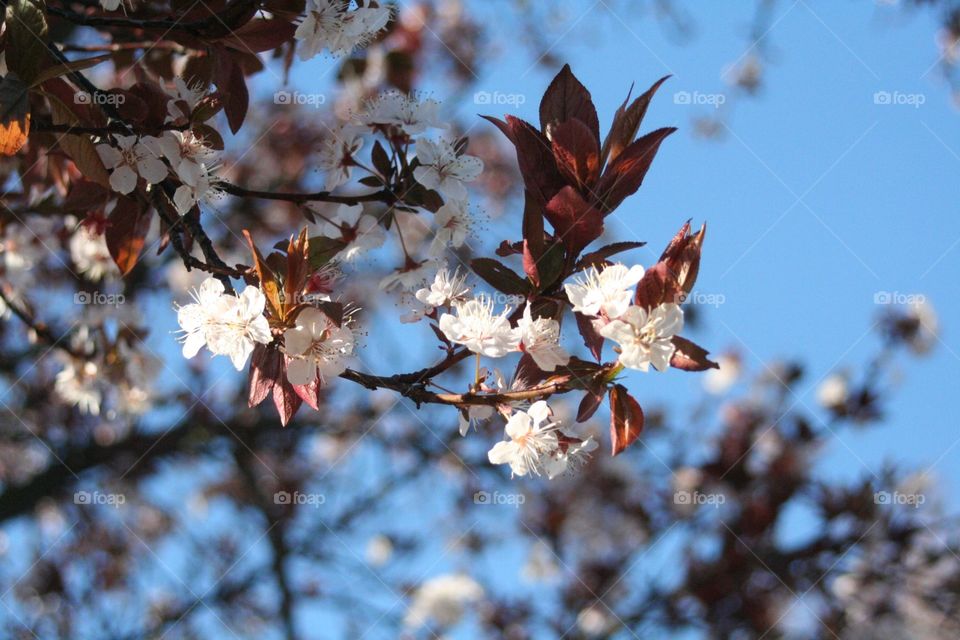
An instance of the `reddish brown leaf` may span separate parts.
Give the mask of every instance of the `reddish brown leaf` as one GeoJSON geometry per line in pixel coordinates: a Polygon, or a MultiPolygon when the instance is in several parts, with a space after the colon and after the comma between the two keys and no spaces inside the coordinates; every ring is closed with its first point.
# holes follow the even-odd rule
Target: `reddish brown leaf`
{"type": "Polygon", "coordinates": [[[583,339],[585,345],[590,351],[594,358],[599,362],[601,359],[602,350],[604,339],[597,331],[593,323],[593,318],[579,313],[574,313],[578,329],[583,339]]]}
{"type": "Polygon", "coordinates": [[[594,415],[601,405],[607,390],[602,388],[597,390],[588,390],[584,395],[579,405],[576,420],[578,422],[585,422],[594,415]]]}
{"type": "Polygon", "coordinates": [[[545,92],[539,107],[539,112],[542,132],[546,132],[547,128],[574,119],[580,120],[587,127],[599,148],[599,123],[596,110],[589,92],[574,75],[568,65],[565,65],[555,77],[545,92]]]}
{"type": "Polygon", "coordinates": [[[664,262],[658,262],[652,267],[646,270],[643,277],[637,285],[634,298],[635,304],[650,309],[662,303],[673,303],[678,304],[682,301],[683,293],[675,279],[664,262]]]}
{"type": "Polygon", "coordinates": [[[548,202],[545,210],[547,219],[553,226],[557,237],[567,248],[570,256],[577,256],[582,249],[599,237],[603,232],[603,216],[600,211],[590,206],[573,186],[565,186],[548,202]]]}
{"type": "Polygon", "coordinates": [[[306,385],[291,385],[296,394],[311,407],[315,410],[319,410],[319,393],[320,387],[318,379],[306,385]]]}
{"type": "Polygon", "coordinates": [[[553,127],[551,140],[553,153],[558,168],[568,183],[574,185],[582,192],[593,186],[599,176],[599,149],[597,141],[585,124],[578,120],[569,120],[553,127]]]}
{"type": "Polygon", "coordinates": [[[641,435],[644,425],[644,417],[642,409],[637,401],[632,397],[624,386],[618,384],[613,387],[610,392],[611,428],[611,439],[612,455],[616,456],[634,442],[641,435]]]}
{"type": "Polygon", "coordinates": [[[229,55],[221,55],[218,66],[216,80],[219,92],[223,100],[224,109],[231,132],[236,134],[242,125],[246,115],[249,103],[249,96],[243,70],[240,64],[229,55]]]}
{"type": "Polygon", "coordinates": [[[566,184],[556,165],[551,144],[547,138],[528,123],[520,119],[508,115],[507,120],[516,149],[519,169],[524,181],[525,187],[529,193],[541,206],[547,202],[566,184]]]}
{"type": "Polygon", "coordinates": [[[663,140],[677,129],[671,127],[656,130],[631,143],[607,168],[599,180],[595,190],[598,200],[597,207],[605,213],[613,211],[625,198],[638,190],[663,140]]]}
{"type": "Polygon", "coordinates": [[[134,95],[146,105],[145,114],[142,121],[145,128],[158,128],[163,125],[168,113],[167,105],[170,98],[156,83],[144,82],[138,82],[129,88],[128,93],[134,95]]]}
{"type": "Polygon", "coordinates": [[[470,265],[474,272],[497,290],[508,295],[518,295],[525,296],[530,290],[529,282],[498,261],[491,258],[477,258],[470,261],[470,265]]]}
{"type": "Polygon", "coordinates": [[[301,405],[303,400],[297,393],[286,377],[285,365],[280,373],[276,383],[273,387],[273,399],[281,421],[282,426],[286,426],[292,418],[301,405]]]}
{"type": "Polygon", "coordinates": [[[263,402],[271,392],[280,374],[282,355],[278,350],[270,348],[266,345],[258,344],[253,350],[250,369],[248,404],[252,408],[263,402]]]}
{"type": "Polygon", "coordinates": [[[524,195],[525,199],[525,203],[522,222],[523,239],[528,243],[528,250],[535,259],[539,260],[543,253],[544,241],[543,205],[525,189],[524,195]]]}
{"type": "Polygon", "coordinates": [[[500,119],[492,116],[482,115],[480,117],[494,124],[510,141],[510,142],[515,144],[515,139],[512,128],[507,123],[500,119]]]}
{"type": "Polygon", "coordinates": [[[524,271],[530,280],[536,287],[540,287],[540,275],[537,265],[537,261],[530,249],[530,242],[524,239],[523,244],[522,262],[524,271]]]}
{"type": "Polygon", "coordinates": [[[257,53],[275,49],[293,38],[296,28],[293,24],[283,20],[275,19],[254,19],[219,42],[225,45],[240,51],[257,53]]]}
{"type": "Polygon", "coordinates": [[[62,205],[63,211],[76,212],[88,212],[102,209],[106,204],[112,192],[108,189],[97,183],[84,179],[79,179],[72,183],[69,192],[62,205]]]}
{"type": "Polygon", "coordinates": [[[108,219],[109,223],[106,228],[105,238],[108,249],[115,262],[123,275],[127,275],[135,266],[143,249],[150,224],[150,210],[142,208],[134,199],[120,196],[108,219]]]}
{"type": "Polygon", "coordinates": [[[703,241],[705,237],[706,226],[705,222],[696,234],[689,234],[690,224],[688,220],[671,241],[660,258],[660,261],[665,263],[671,274],[684,294],[688,294],[693,288],[698,274],[703,241]]]}
{"type": "Polygon", "coordinates": [[[624,251],[645,246],[646,242],[636,241],[622,241],[612,243],[592,252],[586,254],[577,262],[576,269],[579,270],[585,269],[593,265],[599,265],[606,262],[608,258],[624,251]]]}
{"type": "Polygon", "coordinates": [[[615,114],[611,128],[604,142],[600,156],[602,163],[612,163],[633,140],[636,136],[651,99],[662,83],[671,76],[665,76],[656,82],[643,94],[635,100],[627,107],[629,96],[619,108],[615,114]]]}
{"type": "Polygon", "coordinates": [[[523,352],[514,375],[514,381],[511,387],[512,390],[521,391],[536,386],[552,375],[541,370],[529,354],[523,352]]]}
{"type": "Polygon", "coordinates": [[[719,369],[719,364],[711,360],[707,357],[709,352],[698,345],[680,336],[673,336],[672,341],[676,348],[670,362],[670,366],[676,368],[687,371],[702,371],[713,368],[719,369]]]}

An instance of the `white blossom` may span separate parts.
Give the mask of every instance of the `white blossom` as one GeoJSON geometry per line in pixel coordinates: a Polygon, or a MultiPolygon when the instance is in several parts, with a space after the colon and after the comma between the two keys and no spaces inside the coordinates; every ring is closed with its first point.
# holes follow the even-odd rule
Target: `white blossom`
{"type": "Polygon", "coordinates": [[[827,377],[819,386],[817,390],[817,398],[820,405],[825,408],[833,408],[842,406],[846,404],[849,398],[849,389],[847,379],[843,374],[834,374],[827,377]]]}
{"type": "Polygon", "coordinates": [[[450,200],[440,207],[434,215],[434,221],[437,226],[437,230],[431,243],[429,251],[431,255],[436,256],[441,255],[449,247],[457,248],[463,245],[472,225],[472,219],[468,211],[466,202],[454,200],[450,200]]]}
{"type": "Polygon", "coordinates": [[[370,127],[395,126],[408,135],[416,135],[422,133],[429,128],[444,129],[448,126],[439,119],[439,103],[431,99],[425,99],[421,100],[414,96],[409,96],[396,91],[390,91],[382,94],[375,99],[367,103],[365,109],[357,118],[358,123],[363,126],[370,127]]]}
{"type": "Polygon", "coordinates": [[[175,207],[180,215],[185,215],[197,203],[201,201],[208,201],[220,192],[217,186],[217,178],[215,174],[217,167],[209,165],[190,162],[182,162],[177,169],[177,174],[182,183],[176,190],[173,198],[175,207]]]}
{"type": "Polygon", "coordinates": [[[466,200],[467,192],[463,183],[475,180],[483,170],[483,162],[479,158],[468,155],[457,155],[453,145],[443,139],[436,142],[421,138],[416,144],[416,154],[419,164],[414,170],[414,178],[422,185],[454,200],[466,200]]]}
{"type": "Polygon", "coordinates": [[[447,267],[439,269],[431,285],[417,290],[415,296],[417,300],[429,308],[446,307],[465,300],[470,293],[470,289],[466,284],[467,274],[460,271],[458,266],[451,275],[447,267]]]}
{"type": "Polygon", "coordinates": [[[683,313],[678,305],[670,303],[662,303],[650,311],[638,306],[630,306],[620,317],[601,328],[599,334],[618,343],[621,350],[619,358],[620,363],[629,368],[647,371],[651,364],[659,371],[667,370],[675,349],[672,339],[683,327],[683,313]]]}
{"type": "Polygon", "coordinates": [[[333,55],[341,56],[350,54],[353,50],[364,45],[386,27],[391,15],[391,9],[387,6],[371,7],[366,0],[357,0],[355,9],[349,11],[349,3],[338,0],[308,0],[306,8],[306,16],[295,31],[295,39],[301,42],[298,53],[301,60],[307,60],[315,56],[326,47],[333,55]]]}
{"type": "Polygon", "coordinates": [[[78,272],[93,282],[99,282],[107,272],[115,271],[115,265],[107,246],[105,236],[86,225],[80,224],[69,240],[69,249],[71,258],[78,272]]]}
{"type": "Polygon", "coordinates": [[[575,312],[590,316],[599,316],[602,312],[609,319],[617,318],[625,312],[630,305],[633,295],[630,289],[643,278],[644,270],[639,264],[628,269],[625,265],[617,263],[600,270],[592,266],[584,272],[583,277],[576,279],[574,283],[563,285],[575,312]]]}
{"type": "Polygon", "coordinates": [[[557,423],[551,421],[551,412],[546,402],[541,400],[532,404],[526,412],[518,410],[511,415],[504,427],[509,440],[498,442],[488,453],[488,459],[493,464],[510,464],[512,476],[524,476],[529,473],[539,475],[543,472],[548,462],[558,449],[557,423]]]}
{"type": "Polygon", "coordinates": [[[347,359],[352,355],[354,347],[354,337],[352,332],[345,324],[339,327],[325,314],[317,309],[310,307],[301,311],[296,320],[296,327],[286,330],[284,334],[284,345],[288,354],[295,357],[287,364],[287,377],[291,384],[302,385],[318,380],[323,385],[341,374],[347,367],[347,359]]]}
{"type": "Polygon", "coordinates": [[[218,159],[218,155],[216,151],[206,145],[204,141],[191,131],[165,131],[159,140],[159,147],[175,172],[179,175],[184,164],[198,165],[196,169],[187,167],[186,171],[197,171],[201,167],[214,165],[218,159]]]}
{"type": "Polygon", "coordinates": [[[54,391],[66,402],[72,405],[76,405],[81,412],[91,415],[99,415],[102,401],[102,394],[99,383],[98,368],[94,362],[86,361],[80,362],[72,360],[55,376],[54,391]]]}
{"type": "Polygon", "coordinates": [[[430,622],[443,627],[455,625],[463,616],[468,607],[476,605],[484,596],[484,591],[481,585],[467,575],[451,574],[434,577],[421,584],[414,594],[404,620],[407,626],[418,628],[430,622]]]}
{"type": "Polygon", "coordinates": [[[206,88],[202,82],[196,82],[190,85],[181,77],[177,76],[174,80],[174,87],[164,89],[171,99],[167,103],[168,116],[166,120],[171,121],[190,118],[193,112],[206,95],[206,88]],[[186,113],[182,108],[181,103],[185,104],[187,108],[186,113]]]}
{"type": "Polygon", "coordinates": [[[703,380],[703,387],[709,394],[720,395],[724,393],[737,382],[742,372],[742,367],[740,358],[732,354],[723,354],[717,358],[718,368],[708,370],[705,374],[703,380]]]}
{"type": "Polygon", "coordinates": [[[272,341],[269,323],[263,314],[266,298],[260,289],[254,286],[247,286],[239,296],[227,295],[221,282],[211,276],[192,295],[196,302],[178,308],[178,321],[184,334],[183,355],[187,358],[194,357],[205,343],[214,355],[227,355],[237,370],[242,370],[256,343],[267,344],[272,341]]]}
{"type": "Polygon", "coordinates": [[[155,184],[163,180],[168,174],[167,166],[161,161],[162,152],[157,138],[146,136],[139,140],[134,136],[116,136],[116,146],[101,144],[96,147],[98,153],[105,166],[110,172],[109,182],[112,190],[125,195],[133,191],[136,187],[139,176],[144,178],[148,184],[155,184]]]}
{"type": "Polygon", "coordinates": [[[421,288],[432,278],[434,273],[442,264],[439,260],[429,259],[422,262],[412,262],[390,273],[380,281],[379,288],[385,291],[390,291],[395,289],[408,290],[415,290],[421,288]]]}
{"type": "Polygon", "coordinates": [[[323,141],[321,148],[317,155],[317,166],[325,172],[324,189],[330,191],[348,181],[352,175],[353,157],[363,147],[363,139],[355,133],[338,129],[331,132],[329,136],[323,141]]]}
{"type": "Polygon", "coordinates": [[[535,321],[532,317],[531,305],[529,303],[525,306],[523,317],[517,322],[521,337],[520,350],[530,355],[538,367],[544,371],[554,371],[557,366],[566,365],[570,359],[570,354],[559,344],[560,332],[559,322],[551,318],[539,317],[535,321]]]}
{"type": "Polygon", "coordinates": [[[226,299],[224,286],[221,281],[213,277],[208,277],[198,288],[189,293],[195,302],[177,308],[178,322],[183,333],[180,339],[183,344],[182,353],[185,358],[193,358],[208,341],[208,337],[215,330],[229,303],[226,299]]]}
{"type": "Polygon", "coordinates": [[[457,315],[445,313],[439,318],[439,328],[451,342],[464,345],[472,352],[492,357],[500,357],[518,349],[520,338],[520,331],[511,327],[509,320],[510,307],[506,307],[500,314],[494,314],[494,302],[486,296],[481,296],[454,305],[453,309],[457,315]]]}
{"type": "Polygon", "coordinates": [[[598,444],[591,436],[584,440],[577,442],[569,442],[564,445],[558,446],[551,456],[547,457],[544,466],[544,470],[550,480],[562,474],[575,472],[589,457],[589,453],[597,448],[598,444]]]}
{"type": "Polygon", "coordinates": [[[208,347],[215,353],[229,356],[235,368],[239,371],[243,368],[256,343],[269,344],[272,340],[269,324],[263,313],[267,299],[257,286],[247,286],[239,296],[225,296],[228,302],[225,314],[220,320],[216,330],[207,340],[208,347]]]}
{"type": "Polygon", "coordinates": [[[342,239],[347,245],[335,255],[337,260],[348,261],[353,260],[366,251],[380,247],[384,244],[386,237],[385,231],[374,216],[367,214],[363,214],[363,204],[358,204],[350,206],[342,204],[338,206],[336,214],[322,225],[321,232],[324,236],[331,238],[342,239]]]}

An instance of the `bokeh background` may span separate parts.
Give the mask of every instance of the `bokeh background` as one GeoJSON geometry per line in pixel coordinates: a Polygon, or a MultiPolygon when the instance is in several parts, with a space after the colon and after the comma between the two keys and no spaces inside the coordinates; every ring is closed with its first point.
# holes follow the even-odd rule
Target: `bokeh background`
{"type": "MultiPolygon", "coordinates": [[[[581,638],[949,638],[959,627],[953,517],[960,505],[960,427],[953,407],[960,377],[959,217],[960,121],[953,93],[951,3],[772,1],[725,3],[609,0],[538,3],[507,0],[397,2],[403,34],[370,46],[361,78],[343,60],[320,57],[293,66],[288,79],[278,59],[252,80],[251,125],[228,143],[235,172],[254,181],[277,176],[306,189],[322,180],[303,151],[354,99],[390,83],[391,51],[409,50],[415,89],[443,102],[443,113],[487,162],[489,179],[475,190],[479,221],[459,259],[492,253],[502,239],[516,237],[522,203],[512,151],[479,113],[536,120],[539,96],[563,62],[591,89],[603,130],[633,84],[635,94],[667,74],[643,127],[679,126],[663,146],[641,190],[607,221],[607,238],[648,242],[626,259],[650,265],[685,219],[709,227],[689,321],[693,339],[722,357],[723,374],[629,374],[624,381],[648,412],[648,434],[629,453],[612,461],[606,452],[606,408],[581,428],[604,444],[575,479],[515,479],[486,463],[486,451],[501,435],[499,424],[460,439],[453,410],[421,409],[386,392],[370,393],[341,381],[318,414],[305,410],[284,430],[270,411],[245,409],[245,378],[223,362],[180,357],[172,301],[187,302],[186,287],[200,280],[162,257],[134,300],[150,331],[141,345],[156,361],[158,403],[137,422],[86,417],[43,404],[56,367],[46,355],[7,370],[0,615],[9,637],[144,638],[581,638]],[[77,504],[76,490],[125,496],[122,506],[77,504]],[[276,104],[278,90],[323,96],[318,107],[276,104]],[[725,499],[690,511],[675,496],[686,489],[725,499]],[[922,506],[877,504],[876,491],[922,496],[922,506]],[[280,490],[312,495],[319,504],[277,505],[273,497],[280,490]],[[828,391],[846,403],[863,391],[869,408],[823,406],[828,391]],[[477,492],[502,496],[506,504],[478,504],[477,492]],[[870,586],[888,577],[903,598],[870,586]],[[919,623],[900,608],[924,611],[919,623]]],[[[437,358],[428,329],[398,322],[395,301],[379,294],[375,283],[398,259],[386,250],[347,269],[348,293],[364,307],[359,369],[385,374],[418,369],[437,358]]],[[[258,223],[265,246],[295,229],[296,212],[275,205],[222,203],[209,212],[211,235],[243,262],[239,228],[258,223]]],[[[35,294],[65,327],[81,312],[50,291],[35,294]]],[[[3,329],[8,360],[22,335],[11,318],[3,329]]],[[[556,410],[569,421],[577,411],[574,398],[556,410]]]]}

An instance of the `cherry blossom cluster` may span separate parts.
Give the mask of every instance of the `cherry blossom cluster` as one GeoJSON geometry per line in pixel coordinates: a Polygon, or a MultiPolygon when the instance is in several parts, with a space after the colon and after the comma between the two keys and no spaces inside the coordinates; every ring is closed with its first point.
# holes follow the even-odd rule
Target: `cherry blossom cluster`
{"type": "Polygon", "coordinates": [[[632,304],[633,288],[643,279],[644,269],[638,265],[628,268],[621,264],[612,264],[599,271],[595,266],[588,269],[584,277],[571,284],[566,284],[565,289],[573,310],[591,318],[594,329],[603,337],[619,344],[619,363],[628,368],[647,371],[651,364],[659,371],[666,371],[676,350],[673,338],[683,329],[683,311],[677,303],[661,303],[651,309],[632,304]]]}
{"type": "MultiPolygon", "coordinates": [[[[173,202],[178,213],[184,215],[200,201],[209,199],[217,193],[216,174],[219,167],[219,153],[203,138],[191,129],[163,131],[160,136],[115,135],[95,147],[109,175],[109,186],[120,195],[129,195],[137,188],[140,178],[148,185],[156,185],[173,175],[180,183],[173,194],[173,202]]],[[[178,76],[173,87],[167,90],[169,97],[167,123],[189,122],[206,95],[202,89],[188,86],[184,80],[178,76]]],[[[201,124],[205,118],[201,115],[193,120],[201,124]]]]}
{"type": "Polygon", "coordinates": [[[306,4],[306,16],[297,27],[295,37],[300,44],[298,54],[301,60],[309,60],[325,49],[335,56],[344,56],[365,45],[387,26],[392,14],[390,6],[380,6],[370,0],[358,0],[354,2],[339,0],[308,0],[306,4]]]}

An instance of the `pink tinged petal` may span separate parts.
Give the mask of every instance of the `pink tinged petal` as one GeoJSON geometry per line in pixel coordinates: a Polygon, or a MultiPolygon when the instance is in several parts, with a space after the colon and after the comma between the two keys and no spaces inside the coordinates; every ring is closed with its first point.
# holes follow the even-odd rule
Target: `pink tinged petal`
{"type": "Polygon", "coordinates": [[[121,165],[114,170],[110,176],[109,182],[112,189],[117,192],[125,195],[130,193],[136,188],[137,182],[137,175],[128,165],[121,165]]]}
{"type": "Polygon", "coordinates": [[[317,368],[313,360],[308,358],[298,358],[290,361],[287,366],[287,379],[291,384],[300,385],[308,384],[317,378],[317,368]]]}
{"type": "Polygon", "coordinates": [[[180,215],[185,215],[193,207],[196,202],[195,192],[194,192],[193,188],[187,185],[182,185],[174,192],[174,205],[180,215]]]}
{"type": "Polygon", "coordinates": [[[158,158],[150,155],[139,160],[137,164],[138,173],[147,180],[148,183],[155,184],[160,182],[165,179],[168,173],[168,167],[158,158]]]}
{"type": "Polygon", "coordinates": [[[106,144],[101,144],[96,147],[97,152],[104,164],[106,168],[111,169],[115,168],[122,161],[122,155],[118,150],[111,146],[106,144]]]}
{"type": "Polygon", "coordinates": [[[456,177],[460,180],[469,182],[477,178],[482,172],[484,164],[480,158],[465,155],[458,159],[456,171],[456,177]]]}
{"type": "Polygon", "coordinates": [[[447,177],[442,180],[441,191],[450,198],[459,201],[466,199],[468,194],[465,186],[457,179],[451,177],[447,177]]]}
{"type": "Polygon", "coordinates": [[[284,345],[287,351],[292,354],[305,354],[312,344],[313,339],[308,330],[299,327],[288,329],[284,332],[284,345]]]}
{"type": "Polygon", "coordinates": [[[301,311],[297,318],[297,326],[302,328],[305,334],[312,340],[320,337],[325,329],[328,327],[328,321],[325,315],[319,310],[315,308],[310,307],[301,311]]]}

